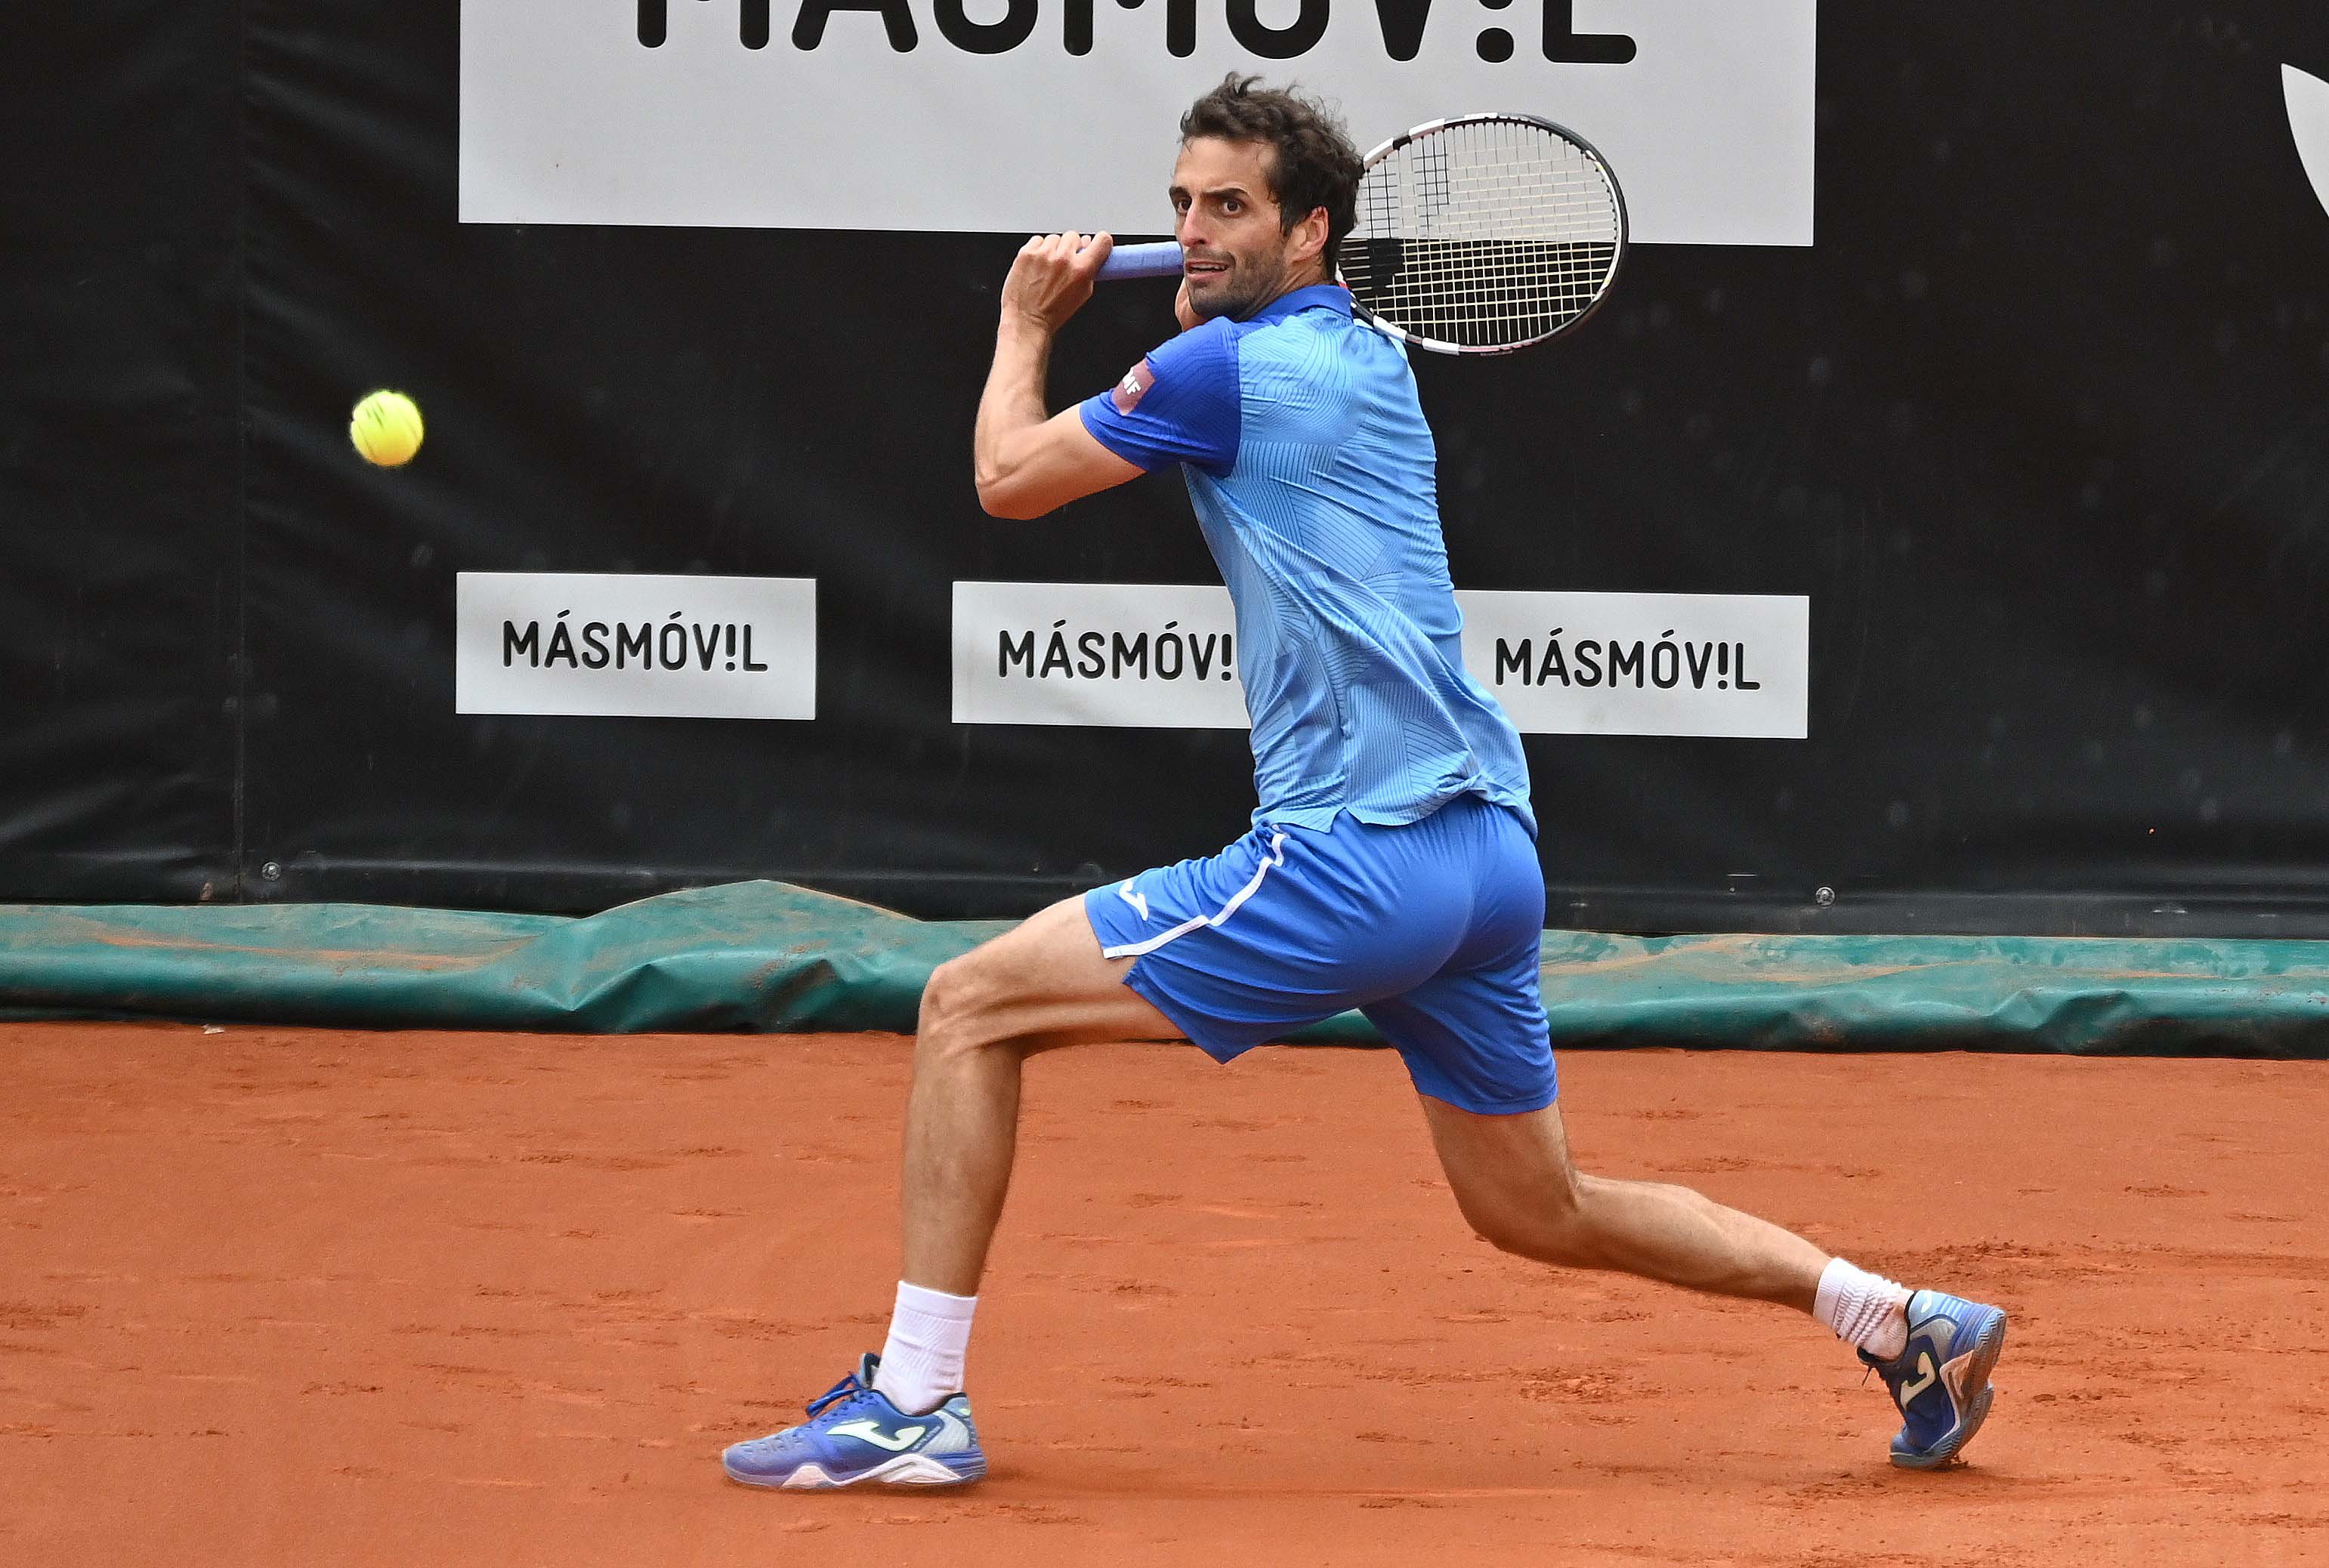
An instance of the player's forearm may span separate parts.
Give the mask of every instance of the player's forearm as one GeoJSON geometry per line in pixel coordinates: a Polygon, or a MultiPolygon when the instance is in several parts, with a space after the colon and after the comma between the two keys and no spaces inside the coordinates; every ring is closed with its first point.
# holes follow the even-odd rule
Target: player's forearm
{"type": "Polygon", "coordinates": [[[975,480],[983,500],[1004,491],[1023,463],[1047,418],[1044,401],[1047,370],[1052,338],[1049,331],[1007,317],[999,329],[995,357],[978,409],[974,440],[975,480]]]}

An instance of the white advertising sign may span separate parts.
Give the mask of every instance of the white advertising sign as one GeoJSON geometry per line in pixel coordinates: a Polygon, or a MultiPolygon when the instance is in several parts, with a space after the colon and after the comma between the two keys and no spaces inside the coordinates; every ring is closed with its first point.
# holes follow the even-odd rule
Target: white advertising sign
{"type": "Polygon", "coordinates": [[[1804,738],[1807,736],[1809,599],[1803,596],[1487,591],[1460,591],[1466,662],[1523,733],[1804,738]]]}
{"type": "Polygon", "coordinates": [[[989,582],[957,581],[954,586],[952,718],[955,722],[1143,728],[1244,728],[1249,723],[1241,685],[1236,678],[1233,608],[1226,588],[1215,586],[989,582]]]}
{"type": "Polygon", "coordinates": [[[457,581],[456,710],[459,713],[808,719],[816,716],[816,581],[811,579],[628,574],[463,573],[457,581]]]}
{"type": "Polygon", "coordinates": [[[1514,109],[1564,123],[1602,148],[1625,189],[1636,239],[1647,242],[1808,246],[1813,239],[1815,0],[1587,0],[1502,8],[1435,0],[461,0],[459,215],[463,221],[1023,232],[1073,228],[1136,236],[1170,230],[1165,192],[1182,111],[1231,70],[1315,88],[1339,106],[1362,151],[1418,123],[1466,112],[1514,109]]]}

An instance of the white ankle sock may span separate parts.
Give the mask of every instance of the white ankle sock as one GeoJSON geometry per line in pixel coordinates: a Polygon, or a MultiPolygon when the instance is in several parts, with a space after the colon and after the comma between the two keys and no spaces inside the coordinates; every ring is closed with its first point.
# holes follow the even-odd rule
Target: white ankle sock
{"type": "Polygon", "coordinates": [[[1846,1341],[1882,1359],[1895,1358],[1904,1351],[1908,1341],[1905,1307],[1911,1292],[1891,1280],[1860,1270],[1839,1257],[1830,1260],[1818,1282],[1813,1311],[1815,1318],[1846,1341]]]}
{"type": "Polygon", "coordinates": [[[977,1297],[959,1297],[900,1282],[890,1332],[875,1376],[875,1388],[904,1414],[925,1414],[964,1388],[965,1361],[977,1297]]]}

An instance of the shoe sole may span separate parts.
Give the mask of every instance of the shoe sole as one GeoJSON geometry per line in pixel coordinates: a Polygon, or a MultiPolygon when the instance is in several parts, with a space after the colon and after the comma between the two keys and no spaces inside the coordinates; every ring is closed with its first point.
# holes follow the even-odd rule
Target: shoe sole
{"type": "Polygon", "coordinates": [[[2001,1310],[1977,1338],[1966,1377],[1966,1384],[1979,1383],[1980,1391],[1961,1416],[1958,1424],[1939,1445],[1923,1454],[1905,1454],[1894,1450],[1891,1455],[1891,1463],[1898,1468],[1923,1470],[1940,1469],[1955,1461],[1985,1421],[1996,1392],[1989,1383],[1990,1375],[2002,1353],[2007,1322],[2006,1315],[2001,1310]]]}
{"type": "Polygon", "coordinates": [[[981,1479],[986,1472],[983,1454],[969,1461],[976,1466],[967,1473],[957,1470],[939,1457],[910,1453],[853,1475],[837,1479],[811,1460],[779,1477],[743,1475],[723,1464],[723,1472],[737,1484],[765,1489],[835,1489],[869,1483],[904,1487],[928,1488],[966,1485],[981,1479]]]}

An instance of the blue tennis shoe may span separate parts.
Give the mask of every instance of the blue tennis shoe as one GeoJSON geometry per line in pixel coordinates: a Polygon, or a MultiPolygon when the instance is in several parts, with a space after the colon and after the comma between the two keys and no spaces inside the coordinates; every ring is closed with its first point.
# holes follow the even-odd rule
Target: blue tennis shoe
{"type": "Polygon", "coordinates": [[[856,1370],[807,1406],[808,1421],[772,1435],[734,1444],[722,1453],[723,1469],[732,1480],[756,1487],[800,1489],[841,1488],[865,1482],[910,1486],[957,1486],[980,1479],[987,1470],[966,1394],[957,1394],[928,1414],[904,1414],[872,1387],[880,1357],[867,1354],[856,1370]]]}
{"type": "Polygon", "coordinates": [[[1900,1357],[1887,1361],[1861,1350],[1860,1358],[1878,1373],[1902,1414],[1905,1423],[1890,1445],[1894,1466],[1919,1469],[1940,1469],[1953,1461],[1983,1424],[1994,1395],[1988,1379],[2002,1350],[2007,1318],[2003,1310],[1930,1291],[1918,1291],[1908,1301],[1909,1341],[1900,1357]]]}

